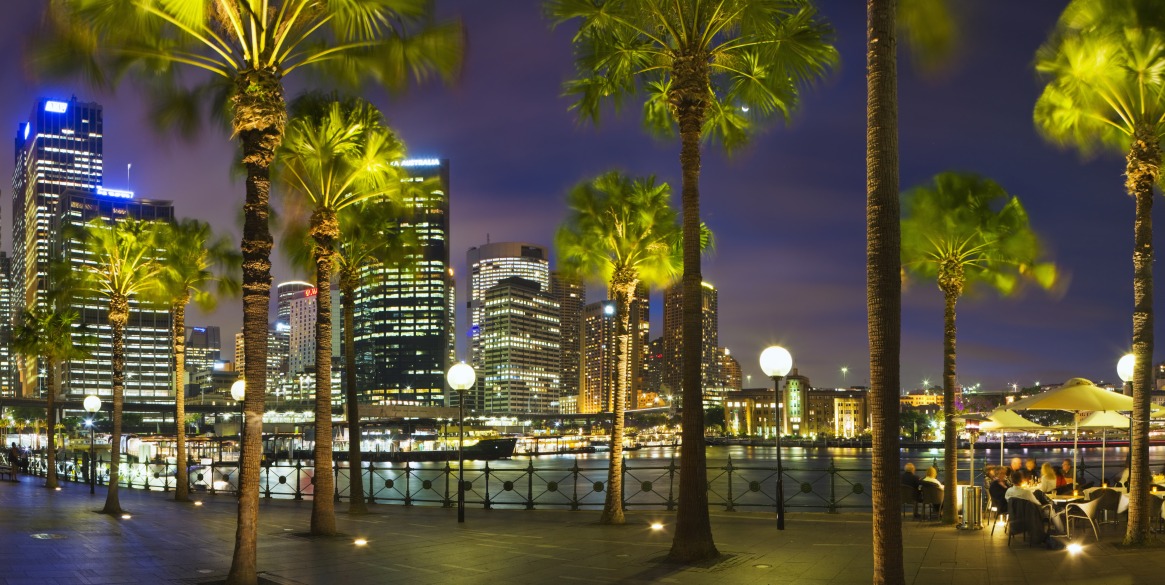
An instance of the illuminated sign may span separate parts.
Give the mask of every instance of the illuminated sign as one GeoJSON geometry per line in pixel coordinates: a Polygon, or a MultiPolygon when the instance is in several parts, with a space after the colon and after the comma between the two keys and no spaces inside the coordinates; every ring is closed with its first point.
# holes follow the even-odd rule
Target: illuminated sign
{"type": "Polygon", "coordinates": [[[48,112],[57,113],[65,113],[68,108],[68,102],[54,101],[50,100],[45,102],[44,111],[48,112]]]}
{"type": "Polygon", "coordinates": [[[127,190],[111,189],[103,187],[97,187],[95,192],[99,195],[127,199],[132,199],[134,196],[134,192],[127,190]]]}
{"type": "Polygon", "coordinates": [[[281,332],[287,332],[291,330],[290,325],[284,322],[276,322],[276,331],[281,332]]]}
{"type": "Polygon", "coordinates": [[[193,327],[192,329],[197,332],[202,333],[206,331],[206,329],[202,327],[193,327]]]}
{"type": "Polygon", "coordinates": [[[24,139],[28,139],[30,134],[31,124],[27,122],[24,126],[24,139]]]}
{"type": "Polygon", "coordinates": [[[401,161],[392,163],[393,166],[408,167],[419,167],[440,166],[440,160],[436,158],[419,158],[415,159],[408,159],[401,161]]]}
{"type": "Polygon", "coordinates": [[[317,290],[316,288],[312,288],[304,291],[304,298],[316,296],[317,294],[317,290]]]}

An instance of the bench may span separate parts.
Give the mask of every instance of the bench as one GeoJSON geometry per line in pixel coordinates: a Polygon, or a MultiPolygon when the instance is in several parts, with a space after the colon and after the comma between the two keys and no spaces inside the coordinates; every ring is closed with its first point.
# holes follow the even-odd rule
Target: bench
{"type": "Polygon", "coordinates": [[[6,476],[11,481],[18,481],[14,470],[12,466],[6,465],[0,465],[0,479],[2,479],[6,476]]]}

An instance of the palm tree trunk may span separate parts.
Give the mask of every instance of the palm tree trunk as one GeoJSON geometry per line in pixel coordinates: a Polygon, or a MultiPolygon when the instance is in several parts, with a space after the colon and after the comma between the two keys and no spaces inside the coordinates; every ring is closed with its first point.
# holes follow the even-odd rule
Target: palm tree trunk
{"type": "Polygon", "coordinates": [[[332,535],[336,534],[335,509],[335,478],[333,472],[332,407],[331,400],[331,276],[334,261],[333,246],[339,232],[335,213],[317,211],[312,218],[312,235],[316,242],[315,250],[317,303],[315,334],[316,338],[315,361],[315,440],[314,453],[313,500],[310,532],[314,535],[332,535]]]}
{"type": "Polygon", "coordinates": [[[184,385],[185,363],[185,308],[190,299],[190,292],[185,292],[182,298],[171,307],[171,312],[173,320],[173,340],[175,391],[176,456],[176,474],[175,501],[183,502],[189,500],[189,492],[186,444],[185,411],[185,389],[184,385]]]}
{"type": "Polygon", "coordinates": [[[1151,211],[1154,185],[1159,177],[1159,170],[1162,159],[1159,143],[1149,127],[1138,126],[1127,158],[1126,187],[1135,200],[1134,247],[1134,306],[1132,339],[1135,358],[1133,385],[1134,409],[1132,413],[1131,432],[1128,524],[1124,544],[1144,544],[1148,538],[1149,516],[1149,484],[1151,477],[1149,466],[1149,423],[1150,393],[1153,387],[1153,307],[1152,266],[1153,256],[1151,211]]]}
{"type": "Polygon", "coordinates": [[[900,323],[901,315],[899,177],[898,172],[896,50],[895,32],[897,0],[867,0],[867,293],[870,364],[872,436],[873,580],[874,585],[905,583],[902,553],[902,529],[900,517],[899,460],[900,323]]]}
{"type": "Polygon", "coordinates": [[[956,304],[959,296],[948,292],[944,294],[945,305],[944,318],[944,353],[943,357],[944,415],[944,490],[942,520],[943,524],[954,524],[956,520],[957,460],[957,453],[954,394],[956,379],[956,304]]]}
{"type": "Polygon", "coordinates": [[[245,398],[244,403],[244,435],[239,492],[237,528],[231,566],[227,580],[228,585],[257,585],[257,534],[262,422],[266,384],[267,334],[271,282],[270,253],[272,242],[268,223],[269,217],[270,166],[283,135],[286,118],[286,105],[279,71],[273,70],[243,70],[236,79],[232,125],[242,144],[242,161],[246,171],[246,191],[242,245],[243,261],[243,317],[245,398]]]}
{"type": "Polygon", "coordinates": [[[625,524],[623,504],[623,442],[625,423],[626,397],[631,387],[631,353],[632,349],[630,324],[632,302],[637,284],[636,280],[624,270],[617,270],[610,284],[610,289],[616,301],[617,319],[615,345],[618,372],[612,398],[613,419],[607,489],[603,511],[600,520],[601,524],[625,524]]]}
{"type": "Polygon", "coordinates": [[[47,437],[48,447],[46,453],[47,468],[46,473],[46,488],[53,489],[58,488],[58,481],[56,471],[55,443],[56,411],[55,399],[59,388],[59,378],[58,365],[55,359],[49,358],[46,365],[48,372],[48,390],[46,399],[47,419],[47,437]]]}
{"type": "Polygon", "coordinates": [[[356,385],[354,339],[354,316],[355,294],[358,276],[354,267],[345,267],[342,271],[340,284],[343,318],[343,330],[344,380],[349,432],[349,447],[350,491],[349,514],[360,514],[367,513],[362,474],[362,457],[360,441],[361,435],[358,395],[356,385]]]}
{"type": "Polygon", "coordinates": [[[115,294],[110,300],[108,318],[111,329],[112,345],[112,394],[113,402],[112,421],[113,427],[111,441],[109,468],[109,481],[106,501],[102,513],[117,515],[122,514],[119,499],[118,489],[122,431],[122,412],[124,400],[124,377],[125,357],[124,334],[129,312],[128,298],[115,294]]]}
{"type": "Polygon", "coordinates": [[[700,138],[707,105],[705,99],[708,77],[708,61],[690,57],[685,59],[677,59],[673,66],[676,97],[672,107],[680,128],[682,183],[681,203],[683,244],[681,359],[682,440],[680,470],[680,489],[675,532],[668,558],[676,562],[691,563],[713,558],[720,555],[714,544],[708,511],[706,460],[701,386],[702,328],[702,308],[701,295],[699,181],[701,161],[700,138]]]}

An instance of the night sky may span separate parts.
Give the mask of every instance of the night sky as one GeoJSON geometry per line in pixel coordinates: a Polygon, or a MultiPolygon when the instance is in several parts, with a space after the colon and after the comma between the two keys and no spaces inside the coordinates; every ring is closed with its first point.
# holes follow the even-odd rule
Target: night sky
{"type": "MultiPolygon", "coordinates": [[[[900,64],[900,142],[903,191],[945,170],[974,171],[994,179],[1022,200],[1051,255],[1070,280],[1064,289],[1051,294],[1032,288],[1011,299],[971,292],[959,303],[959,382],[988,389],[1062,381],[1073,376],[1115,381],[1115,362],[1127,349],[1131,333],[1133,201],[1123,192],[1124,157],[1110,154],[1089,161],[1045,142],[1033,128],[1032,107],[1042,87],[1032,68],[1033,57],[1066,2],[1059,0],[984,0],[959,4],[962,39],[957,55],[940,74],[916,75],[904,50],[900,64]]],[[[868,383],[865,290],[865,3],[831,0],[818,3],[835,30],[842,63],[825,81],[807,91],[791,125],[770,126],[750,147],[729,159],[713,146],[705,150],[701,189],[702,215],[718,237],[716,252],[703,263],[704,278],[719,289],[720,345],[730,348],[757,387],[765,384],[756,359],[763,347],[778,342],[792,351],[796,367],[817,386],[842,385],[841,365],[849,368],[846,385],[868,383]]],[[[463,308],[466,289],[465,250],[492,241],[528,241],[548,246],[564,212],[565,191],[575,183],[614,168],[638,175],[654,174],[673,185],[675,206],[679,205],[678,141],[656,141],[641,130],[637,104],[608,115],[598,127],[577,122],[560,87],[573,72],[569,25],[552,31],[535,0],[438,0],[441,12],[461,17],[469,35],[463,76],[454,88],[431,83],[402,96],[367,92],[406,141],[411,155],[451,159],[452,257],[458,279],[458,305],[463,308]]],[[[141,197],[174,200],[178,216],[198,217],[234,234],[244,187],[229,174],[235,147],[218,127],[209,125],[194,141],[159,135],[145,121],[145,108],[130,84],[111,94],[91,90],[81,82],[40,79],[22,63],[24,36],[38,20],[41,2],[6,3],[6,17],[0,25],[0,127],[14,134],[39,96],[100,101],[105,115],[105,185],[126,188],[126,164],[133,164],[128,186],[141,197]]],[[[942,299],[934,283],[912,283],[903,294],[902,382],[905,389],[941,383],[942,299]]],[[[226,354],[241,323],[241,301],[229,300],[210,316],[191,310],[189,323],[222,325],[226,354]]],[[[5,187],[0,208],[2,248],[11,249],[11,192],[5,187]]],[[[275,281],[301,277],[276,258],[275,281]]],[[[464,356],[464,311],[458,315],[459,357],[464,356]]],[[[661,306],[653,306],[653,336],[660,334],[661,306]]],[[[307,80],[299,76],[289,85],[292,96],[307,80]]],[[[12,176],[11,150],[0,173],[12,176]]],[[[592,287],[588,300],[599,300],[603,289],[592,287]]]]}

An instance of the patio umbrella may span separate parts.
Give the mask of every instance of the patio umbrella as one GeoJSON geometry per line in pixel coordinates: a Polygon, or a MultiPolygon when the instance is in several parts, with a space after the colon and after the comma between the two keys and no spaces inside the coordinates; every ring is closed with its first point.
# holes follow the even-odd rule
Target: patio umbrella
{"type": "Polygon", "coordinates": [[[1076,484],[1076,475],[1080,413],[1096,411],[1132,411],[1134,407],[1131,397],[1097,387],[1089,380],[1082,378],[1071,378],[1059,387],[1015,402],[1003,408],[1014,411],[1027,410],[1060,410],[1075,412],[1074,421],[1073,475],[1071,483],[1076,484]]]}
{"type": "Polygon", "coordinates": [[[1079,428],[1092,429],[1102,429],[1102,478],[1107,477],[1105,468],[1106,442],[1106,435],[1107,429],[1111,428],[1130,429],[1131,421],[1129,418],[1114,411],[1097,411],[1090,414],[1079,422],[1079,428]]]}
{"type": "Polygon", "coordinates": [[[1033,432],[1046,429],[1046,427],[1031,421],[1012,411],[1000,408],[987,415],[987,421],[980,425],[980,431],[994,431],[1000,433],[1000,466],[1004,466],[1004,444],[1006,432],[1022,432],[1026,431],[1033,432]]]}

